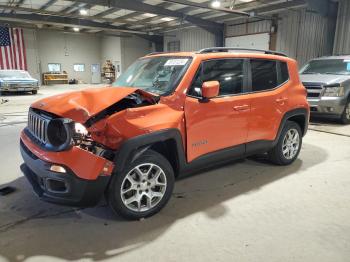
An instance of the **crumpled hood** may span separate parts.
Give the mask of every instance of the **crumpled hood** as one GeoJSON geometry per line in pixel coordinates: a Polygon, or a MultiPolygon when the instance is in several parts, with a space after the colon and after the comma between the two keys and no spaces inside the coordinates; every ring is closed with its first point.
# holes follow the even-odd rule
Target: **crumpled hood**
{"type": "Polygon", "coordinates": [[[94,88],[77,91],[69,92],[57,95],[42,99],[32,104],[31,107],[46,111],[62,117],[69,118],[77,122],[84,123],[90,118],[108,107],[116,103],[137,90],[136,88],[112,87],[103,87],[101,88],[94,88]]]}
{"type": "Polygon", "coordinates": [[[322,74],[301,74],[300,77],[302,82],[309,83],[323,83],[328,85],[333,84],[339,84],[344,82],[350,80],[350,76],[342,75],[322,74]]]}

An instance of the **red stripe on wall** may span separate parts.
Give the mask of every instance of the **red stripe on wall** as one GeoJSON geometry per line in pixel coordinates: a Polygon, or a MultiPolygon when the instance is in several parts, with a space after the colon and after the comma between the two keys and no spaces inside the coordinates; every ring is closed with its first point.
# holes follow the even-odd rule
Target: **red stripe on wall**
{"type": "Polygon", "coordinates": [[[11,29],[11,36],[12,46],[11,44],[13,56],[13,64],[12,64],[14,69],[18,69],[17,60],[17,52],[15,43],[14,34],[16,29],[11,29]]]}
{"type": "Polygon", "coordinates": [[[2,52],[2,48],[0,48],[0,69],[4,69],[3,59],[2,52]]]}
{"type": "Polygon", "coordinates": [[[22,42],[22,48],[24,63],[24,68],[22,69],[27,70],[27,65],[26,50],[24,40],[23,29],[19,29],[21,30],[21,34],[22,40],[21,38],[22,42]]]}
{"type": "Polygon", "coordinates": [[[7,47],[6,46],[4,50],[5,56],[5,69],[10,69],[9,56],[9,51],[8,53],[9,48],[7,47]]]}
{"type": "Polygon", "coordinates": [[[19,60],[19,62],[18,69],[22,69],[23,60],[22,59],[22,55],[20,43],[20,35],[19,30],[16,30],[16,32],[17,44],[16,42],[18,52],[19,60]]]}

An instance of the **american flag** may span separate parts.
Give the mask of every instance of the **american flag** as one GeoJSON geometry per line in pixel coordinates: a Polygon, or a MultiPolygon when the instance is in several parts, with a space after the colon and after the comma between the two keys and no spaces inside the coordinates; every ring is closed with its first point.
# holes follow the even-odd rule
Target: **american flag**
{"type": "Polygon", "coordinates": [[[24,40],[23,35],[23,29],[16,28],[0,27],[0,69],[14,69],[27,70],[26,52],[24,40]]]}

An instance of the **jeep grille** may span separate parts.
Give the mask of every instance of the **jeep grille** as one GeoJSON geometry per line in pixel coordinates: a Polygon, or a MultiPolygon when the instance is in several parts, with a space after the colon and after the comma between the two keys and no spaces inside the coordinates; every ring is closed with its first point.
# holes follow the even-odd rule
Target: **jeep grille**
{"type": "Polygon", "coordinates": [[[28,129],[33,136],[41,143],[45,144],[47,141],[47,127],[50,120],[49,118],[43,116],[36,113],[32,110],[30,110],[28,114],[28,129]]]}

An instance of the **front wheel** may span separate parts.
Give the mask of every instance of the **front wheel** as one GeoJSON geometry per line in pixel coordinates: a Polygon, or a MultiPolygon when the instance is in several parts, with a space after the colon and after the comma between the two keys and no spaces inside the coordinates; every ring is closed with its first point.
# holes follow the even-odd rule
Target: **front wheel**
{"type": "Polygon", "coordinates": [[[278,141],[276,145],[268,152],[269,158],[274,164],[281,165],[288,165],[294,162],[298,156],[300,152],[302,144],[302,134],[300,126],[296,123],[291,121],[287,121],[281,133],[278,141]]]}
{"type": "Polygon", "coordinates": [[[346,104],[343,112],[341,116],[341,122],[344,124],[350,124],[350,99],[349,99],[346,104]]]}
{"type": "Polygon", "coordinates": [[[171,197],[174,185],[174,172],[168,160],[158,153],[151,150],[149,150],[127,166],[122,172],[114,174],[108,189],[107,196],[107,200],[113,211],[125,218],[130,219],[138,219],[151,216],[159,212],[164,207],[171,197]]]}
{"type": "Polygon", "coordinates": [[[32,90],[32,94],[34,95],[38,93],[38,90],[32,90]]]}

